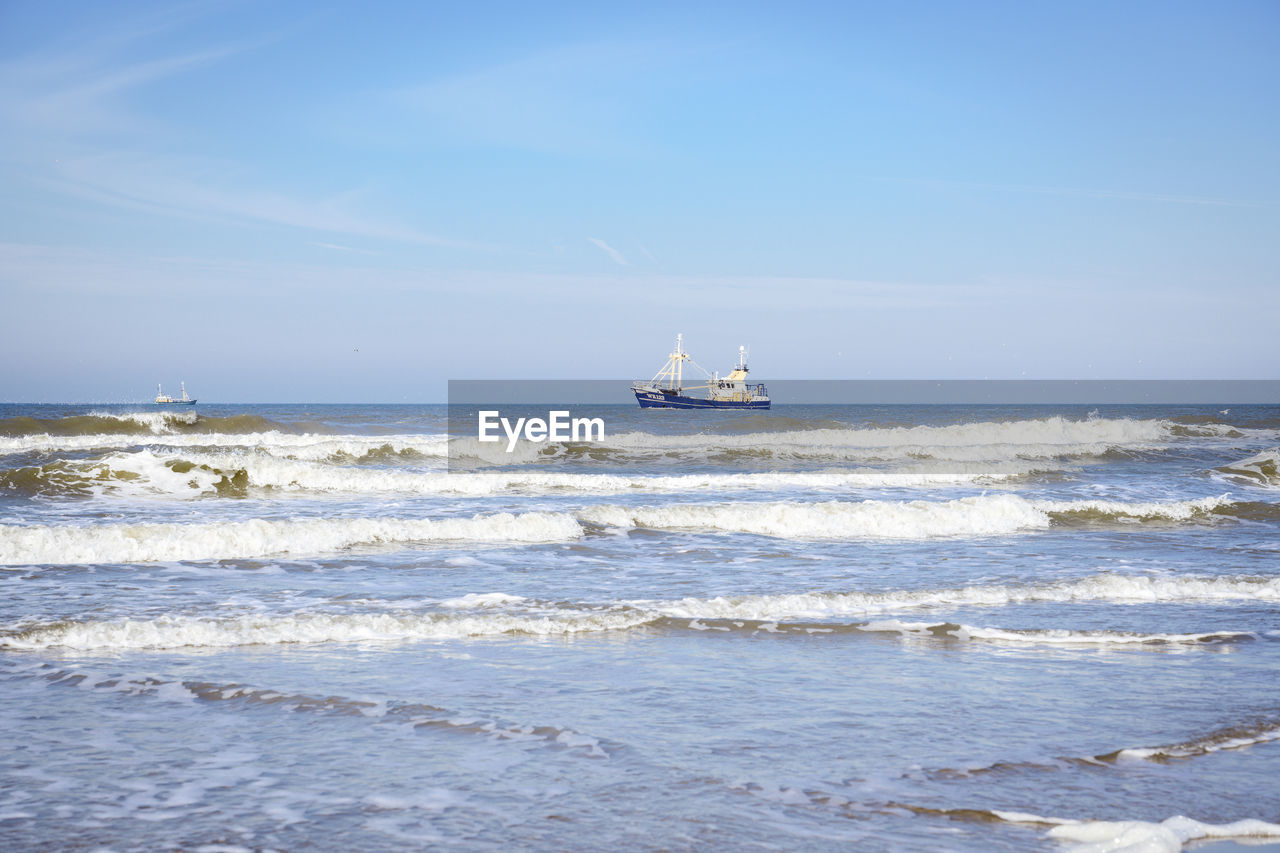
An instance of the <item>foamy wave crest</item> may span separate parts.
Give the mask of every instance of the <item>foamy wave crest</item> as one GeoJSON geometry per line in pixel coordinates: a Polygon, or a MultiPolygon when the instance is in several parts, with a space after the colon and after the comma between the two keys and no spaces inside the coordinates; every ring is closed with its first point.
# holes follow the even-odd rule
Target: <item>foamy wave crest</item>
{"type": "Polygon", "coordinates": [[[745,533],[786,538],[861,538],[912,539],[993,536],[1047,528],[1055,522],[1077,518],[1119,521],[1167,520],[1178,521],[1195,519],[1233,504],[1226,496],[1199,500],[1162,503],[1130,503],[1099,501],[1031,501],[1016,495],[987,495],[946,501],[776,502],[630,507],[606,505],[587,508],[577,512],[582,521],[600,526],[745,533]]]}
{"type": "Polygon", "coordinates": [[[356,546],[408,544],[426,542],[547,542],[572,540],[582,535],[583,527],[571,516],[563,513],[531,512],[518,515],[507,513],[441,520],[407,519],[347,518],[274,521],[260,520],[190,524],[109,524],[86,526],[0,526],[0,564],[80,564],[235,559],[287,554],[316,555],[337,552],[356,546]]]}
{"type": "Polygon", "coordinates": [[[1211,754],[1219,751],[1237,749],[1280,740],[1280,723],[1268,721],[1260,723],[1230,727],[1205,736],[1177,744],[1154,747],[1126,748],[1095,758],[1100,761],[1115,761],[1129,759],[1157,761],[1188,758],[1211,754]]]}
{"type": "MultiPolygon", "coordinates": [[[[551,635],[647,628],[655,629],[786,634],[887,632],[960,640],[1062,645],[1202,644],[1257,640],[1251,632],[1133,633],[1116,631],[1016,630],[977,627],[947,622],[910,622],[893,619],[865,622],[836,622],[833,617],[974,606],[993,606],[1042,601],[1168,602],[1241,600],[1280,601],[1280,579],[1149,579],[1101,575],[1070,583],[1029,587],[1000,586],[872,593],[819,593],[666,601],[621,601],[607,605],[536,601],[503,593],[472,593],[408,610],[383,606],[376,612],[312,612],[228,617],[167,615],[152,619],[90,620],[18,623],[0,630],[0,647],[34,649],[58,646],[82,649],[113,649],[260,644],[431,640],[503,635],[551,635]]],[[[1186,755],[1278,738],[1280,730],[1271,722],[1265,727],[1222,731],[1190,744],[1146,750],[1126,750],[1089,760],[1112,761],[1122,753],[1136,757],[1186,755]]]]}
{"type": "Polygon", "coordinates": [[[1280,486],[1280,447],[1262,452],[1250,458],[1219,467],[1217,471],[1264,486],[1280,486]]]}
{"type": "Polygon", "coordinates": [[[1229,515],[1236,502],[1226,495],[1193,500],[1165,502],[1128,502],[1097,500],[1056,501],[1038,500],[1033,502],[1036,507],[1049,514],[1058,522],[1085,520],[1132,522],[1137,521],[1186,521],[1204,518],[1212,514],[1229,515]]]}
{"type": "Polygon", "coordinates": [[[111,420],[140,425],[157,434],[167,431],[176,425],[190,425],[197,422],[198,416],[195,411],[169,411],[161,410],[157,411],[118,413],[95,411],[89,413],[88,418],[97,418],[105,420],[111,420]]]}
{"type": "Polygon", "coordinates": [[[0,454],[121,449],[140,446],[186,448],[238,448],[257,449],[276,456],[314,460],[360,460],[372,454],[415,455],[442,459],[448,455],[446,435],[331,435],[312,433],[297,434],[270,429],[265,431],[156,433],[146,435],[97,433],[78,435],[37,434],[0,436],[0,454]]]}
{"type": "Polygon", "coordinates": [[[864,460],[886,460],[914,457],[961,461],[1097,456],[1114,449],[1159,449],[1191,428],[1159,420],[1101,419],[1072,420],[1054,417],[1029,420],[912,427],[829,429],[735,435],[666,436],[635,432],[609,436],[604,446],[636,455],[659,455],[744,453],[784,458],[829,458],[864,460]]]}
{"type": "Polygon", "coordinates": [[[1046,836],[1070,845],[1066,849],[1075,853],[1105,853],[1125,851],[1147,853],[1178,853],[1187,842],[1210,838],[1263,839],[1280,838],[1280,825],[1255,819],[1248,819],[1220,825],[1204,823],[1181,815],[1169,818],[1159,823],[1144,821],[1084,821],[1040,816],[1022,813],[992,810],[989,814],[1005,822],[1052,825],[1046,836]]]}
{"type": "Polygon", "coordinates": [[[1034,645],[1101,647],[1128,646],[1198,645],[1245,641],[1258,639],[1258,634],[1241,631],[1222,631],[1195,633],[1150,633],[1097,630],[1039,629],[1016,630],[948,623],[908,622],[897,620],[883,620],[862,624],[858,629],[868,632],[885,632],[962,640],[1034,645]]]}
{"type": "Polygon", "coordinates": [[[61,622],[21,626],[0,637],[0,647],[15,649],[69,648],[84,650],[120,650],[195,647],[224,647],[266,644],[303,644],[438,640],[505,635],[548,636],[627,629],[650,622],[656,616],[634,611],[561,611],[546,615],[497,613],[357,614],[331,615],[315,614],[275,617],[245,617],[226,619],[169,616],[148,620],[61,622]]]}
{"type": "Polygon", "coordinates": [[[132,496],[154,496],[191,498],[219,494],[243,496],[248,483],[242,469],[231,467],[223,470],[201,462],[193,462],[177,457],[165,459],[148,450],[130,453],[118,453],[94,460],[56,460],[43,465],[0,470],[0,488],[28,495],[78,496],[126,494],[132,496]]]}
{"type": "Polygon", "coordinates": [[[613,494],[634,492],[679,493],[694,491],[812,490],[842,490],[851,488],[955,486],[1012,479],[1028,472],[1025,467],[1002,472],[986,468],[968,472],[878,471],[867,469],[845,471],[714,474],[707,473],[669,476],[582,474],[559,472],[468,472],[446,473],[394,471],[318,465],[282,460],[210,459],[213,464],[230,467],[240,463],[251,485],[284,490],[366,493],[436,493],[480,496],[509,493],[538,494],[550,493],[613,494]]]}
{"type": "Polygon", "coordinates": [[[1013,495],[970,497],[946,502],[921,501],[899,502],[886,501],[797,503],[793,502],[743,503],[644,507],[598,506],[581,510],[577,515],[585,522],[604,526],[743,533],[789,538],[865,538],[916,539],[936,537],[1001,535],[1050,526],[1049,517],[1025,500],[1013,495]]]}
{"type": "Polygon", "coordinates": [[[1095,768],[1113,766],[1129,761],[1148,761],[1162,763],[1208,755],[1224,750],[1243,749],[1256,745],[1280,740],[1280,724],[1273,720],[1237,725],[1177,744],[1154,747],[1120,749],[1104,754],[1081,757],[1059,757],[1050,762],[1001,760],[981,766],[958,769],[948,768],[926,771],[930,777],[948,779],[980,776],[994,772],[1059,770],[1064,766],[1095,768]]]}
{"type": "Polygon", "coordinates": [[[1185,650],[1198,646],[1244,642],[1261,639],[1258,634],[1246,631],[1221,631],[1194,633],[1151,633],[1099,630],[1037,629],[1008,629],[980,627],[950,622],[915,622],[896,619],[882,619],[868,622],[771,620],[693,618],[686,620],[665,616],[653,623],[655,627],[704,632],[713,631],[728,633],[785,635],[809,634],[845,635],[857,633],[890,633],[913,639],[998,643],[1031,646],[1102,648],[1117,647],[1134,647],[1185,650]]]}
{"type": "Polygon", "coordinates": [[[171,431],[175,428],[195,424],[197,417],[194,412],[150,411],[130,413],[93,412],[88,414],[46,419],[23,416],[0,419],[0,437],[8,438],[21,437],[41,437],[51,439],[55,436],[72,437],[98,434],[107,435],[123,435],[156,434],[171,431]]]}
{"type": "Polygon", "coordinates": [[[919,467],[905,470],[882,471],[867,469],[809,472],[777,472],[651,476],[571,473],[554,471],[472,472],[411,471],[336,464],[278,456],[252,448],[233,452],[215,453],[185,451],[166,453],[149,449],[111,454],[99,460],[58,461],[36,468],[0,470],[0,486],[36,493],[79,494],[110,492],[171,497],[197,497],[216,494],[243,495],[250,488],[292,493],[405,494],[455,494],[473,496],[504,494],[618,494],[634,492],[681,493],[700,491],[841,491],[857,488],[910,488],[994,484],[1028,474],[1036,467],[1011,462],[998,465],[949,465],[936,472],[919,467]]]}
{"type": "Polygon", "coordinates": [[[707,599],[688,598],[674,601],[635,601],[632,606],[654,609],[670,617],[753,620],[768,622],[791,619],[873,615],[927,609],[952,609],[960,607],[997,607],[1038,602],[1176,603],[1187,602],[1280,601],[1280,579],[1231,578],[1155,577],[1102,574],[1073,581],[1042,585],[999,585],[917,590],[894,590],[882,592],[834,592],[722,597],[707,599]]]}

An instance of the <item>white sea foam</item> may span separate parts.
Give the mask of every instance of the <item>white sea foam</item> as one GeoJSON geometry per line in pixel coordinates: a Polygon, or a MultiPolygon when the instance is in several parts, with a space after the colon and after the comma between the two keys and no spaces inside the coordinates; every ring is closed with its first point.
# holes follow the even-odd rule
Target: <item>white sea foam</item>
{"type": "Polygon", "coordinates": [[[831,429],[731,435],[668,436],[639,432],[621,433],[609,436],[604,446],[638,454],[696,453],[709,455],[737,451],[761,452],[777,457],[863,459],[893,459],[911,456],[960,461],[977,461],[1099,455],[1113,449],[1157,449],[1193,429],[1162,420],[1102,419],[1071,420],[1057,416],[1044,419],[910,427],[831,429]]]}
{"type": "Polygon", "coordinates": [[[501,513],[470,518],[422,519],[366,518],[263,520],[193,524],[101,524],[64,526],[0,525],[0,565],[99,563],[239,559],[283,554],[321,555],[360,545],[385,545],[430,541],[547,542],[572,540],[584,534],[581,522],[599,526],[751,534],[803,539],[915,539],[1004,535],[1049,528],[1053,513],[1090,512],[1135,519],[1153,518],[1183,520],[1231,502],[1220,498],[1162,504],[1126,504],[1092,501],[1070,502],[1036,502],[1014,495],[993,495],[944,501],[774,502],[638,507],[599,505],[566,512],[501,513]]]}
{"type": "Polygon", "coordinates": [[[1273,448],[1246,459],[1241,460],[1216,469],[1231,476],[1248,480],[1256,484],[1266,486],[1280,486],[1280,448],[1273,448]]]}
{"type": "MultiPolygon", "coordinates": [[[[606,608],[553,605],[503,593],[470,594],[438,602],[435,609],[346,613],[308,612],[230,617],[170,615],[147,619],[28,622],[8,626],[0,636],[0,647],[19,649],[62,647],[85,649],[116,649],[261,644],[431,640],[503,635],[551,635],[633,629],[661,622],[665,618],[687,619],[694,630],[730,630],[723,625],[707,625],[699,619],[763,621],[762,630],[778,633],[778,621],[974,606],[1000,606],[1036,601],[1102,602],[1280,601],[1280,579],[1177,578],[1157,579],[1100,575],[1068,583],[1032,586],[997,586],[872,593],[818,593],[665,601],[623,601],[606,608]]],[[[1039,644],[1104,645],[1142,643],[1182,644],[1227,641],[1255,636],[1246,632],[1209,632],[1190,634],[1047,630],[1012,631],[942,623],[912,622],[886,619],[857,626],[861,631],[946,634],[962,639],[1039,644]]],[[[1202,744],[1122,751],[1129,756],[1191,754],[1280,738],[1280,729],[1263,729],[1208,739],[1202,744]]],[[[827,630],[810,625],[805,630],[827,630]]]]}
{"type": "Polygon", "coordinates": [[[93,417],[118,421],[124,423],[132,423],[149,428],[152,432],[157,434],[168,431],[174,424],[192,425],[198,421],[198,414],[193,410],[180,411],[172,410],[141,411],[124,413],[101,411],[94,411],[88,413],[87,417],[93,417]]]}
{"type": "Polygon", "coordinates": [[[607,526],[745,533],[790,538],[875,538],[916,539],[946,536],[975,536],[1000,535],[1050,526],[1050,518],[1025,500],[1009,494],[944,501],[784,502],[739,503],[634,507],[606,505],[586,508],[577,514],[584,522],[607,526]]]}
{"type": "MultiPolygon", "coordinates": [[[[1181,440],[1238,435],[1241,431],[1227,425],[1182,425],[1170,421],[1096,418],[1080,420],[1053,418],[930,426],[802,430],[732,435],[660,435],[643,432],[613,433],[594,447],[626,456],[687,455],[701,457],[740,452],[783,458],[828,458],[850,460],[884,460],[925,457],[941,460],[983,462],[999,460],[1097,456],[1114,449],[1157,450],[1181,440]]],[[[449,451],[444,435],[350,435],[294,434],[272,430],[250,433],[192,433],[172,431],[172,424],[199,424],[193,413],[144,412],[121,415],[97,413],[101,416],[137,422],[151,429],[152,436],[101,434],[62,436],[44,434],[0,437],[0,453],[130,447],[148,443],[178,447],[259,447],[294,458],[320,459],[339,454],[357,457],[388,444],[396,453],[407,450],[428,456],[445,457],[449,451]]],[[[526,453],[500,453],[489,460],[505,464],[532,462],[564,451],[563,446],[529,446],[526,453]]],[[[455,439],[455,452],[489,459],[491,447],[465,438],[455,439]]]]}
{"type": "Polygon", "coordinates": [[[1070,845],[1065,849],[1073,853],[1178,853],[1187,842],[1210,838],[1261,839],[1280,838],[1280,825],[1255,819],[1247,819],[1219,825],[1204,823],[1181,815],[1169,818],[1159,823],[1144,821],[1085,821],[1046,817],[1014,812],[992,811],[994,815],[1008,822],[1052,825],[1046,836],[1070,845]]]}
{"type": "Polygon", "coordinates": [[[563,541],[579,537],[584,531],[573,517],[563,513],[531,512],[517,515],[503,513],[466,518],[426,519],[350,518],[195,523],[109,524],[78,526],[26,526],[0,525],[0,565],[102,563],[236,559],[282,554],[315,555],[340,551],[355,546],[457,541],[492,542],[540,542],[563,541]]]}
{"type": "Polygon", "coordinates": [[[217,484],[236,472],[236,468],[225,472],[196,463],[187,470],[177,470],[166,464],[167,459],[148,449],[130,453],[115,453],[98,460],[68,461],[58,463],[60,469],[79,477],[91,492],[101,495],[118,494],[133,496],[152,496],[194,498],[217,493],[217,484]]]}
{"type": "Polygon", "coordinates": [[[440,606],[449,609],[464,609],[487,608],[505,605],[517,604],[525,600],[521,597],[496,592],[482,594],[470,593],[460,597],[445,600],[440,602],[440,606]]]}
{"type": "Polygon", "coordinates": [[[1089,514],[1125,520],[1157,519],[1187,520],[1232,503],[1226,496],[1189,501],[1133,503],[1102,501],[1037,501],[1010,494],[977,496],[947,501],[861,501],[725,503],[708,505],[684,504],[642,507],[603,505],[580,510],[576,515],[585,522],[602,526],[745,533],[786,538],[850,539],[855,538],[912,539],[1005,535],[1050,527],[1056,514],[1089,514]]]}
{"type": "Polygon", "coordinates": [[[791,619],[873,615],[927,609],[953,609],[959,607],[998,607],[1036,602],[1178,603],[1183,602],[1280,601],[1280,579],[1185,577],[1156,577],[1101,574],[1072,581],[1037,585],[994,585],[936,589],[728,596],[706,599],[690,598],[668,601],[635,601],[627,603],[638,608],[651,608],[669,616],[680,618],[746,619],[768,622],[791,619]]]}
{"type": "Polygon", "coordinates": [[[1194,633],[1152,633],[1097,630],[1040,629],[1014,630],[949,623],[910,622],[890,619],[870,622],[858,628],[863,631],[899,633],[909,635],[947,636],[960,640],[983,641],[1030,645],[1085,646],[1098,647],[1148,645],[1194,645],[1256,639],[1258,634],[1244,631],[1221,631],[1194,633]]]}
{"type": "Polygon", "coordinates": [[[183,448],[256,448],[271,454],[291,458],[317,460],[343,456],[356,459],[384,448],[396,453],[410,452],[429,457],[445,458],[448,454],[447,437],[443,435],[334,435],[310,433],[296,434],[275,430],[247,433],[171,433],[161,430],[150,436],[140,435],[97,434],[63,436],[46,434],[15,436],[0,436],[0,454],[127,448],[139,446],[183,448]]]}
{"type": "Polygon", "coordinates": [[[225,647],[262,644],[312,644],[342,642],[439,640],[505,635],[547,636],[618,630],[639,626],[655,618],[656,614],[633,611],[563,611],[542,615],[498,613],[354,614],[302,614],[290,616],[259,616],[224,619],[170,616],[141,620],[62,622],[19,626],[0,638],[0,647],[14,649],[71,648],[85,650],[115,650],[193,647],[225,647]]]}
{"type": "Polygon", "coordinates": [[[977,483],[998,483],[1038,470],[1037,466],[1019,463],[950,463],[934,471],[920,464],[889,471],[862,469],[813,472],[703,473],[667,476],[619,475],[555,471],[477,472],[411,471],[347,465],[282,457],[257,448],[228,452],[158,451],[151,448],[111,454],[99,460],[59,462],[60,468],[86,478],[95,490],[127,494],[192,498],[215,493],[220,480],[243,471],[249,487],[291,493],[407,494],[454,494],[478,496],[513,493],[540,494],[563,492],[585,494],[616,494],[633,492],[678,493],[701,491],[838,491],[856,488],[909,488],[959,486],[977,483]]]}
{"type": "Polygon", "coordinates": [[[1164,758],[1187,758],[1226,750],[1239,749],[1259,744],[1280,740],[1280,724],[1271,726],[1256,726],[1215,733],[1209,737],[1180,744],[1155,747],[1128,748],[1117,751],[1113,756],[1118,759],[1133,759],[1146,760],[1164,758]]]}
{"type": "Polygon", "coordinates": [[[1038,509],[1051,514],[1061,516],[1099,516],[1121,521],[1150,520],[1185,521],[1203,517],[1215,510],[1230,507],[1234,502],[1228,494],[1192,500],[1161,502],[1126,502],[1088,499],[1084,500],[1062,501],[1037,500],[1033,502],[1038,509]]]}

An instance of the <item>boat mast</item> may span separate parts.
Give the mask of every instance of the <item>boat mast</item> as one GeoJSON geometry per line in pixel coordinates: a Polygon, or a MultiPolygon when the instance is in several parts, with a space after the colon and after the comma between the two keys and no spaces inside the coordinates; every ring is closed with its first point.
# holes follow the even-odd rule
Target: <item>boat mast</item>
{"type": "Polygon", "coordinates": [[[663,367],[651,380],[651,384],[657,384],[664,379],[668,380],[668,388],[678,391],[683,389],[683,363],[690,358],[683,349],[682,334],[678,334],[674,350],[669,356],[668,360],[663,367]]]}
{"type": "Polygon", "coordinates": [[[675,388],[682,388],[682,376],[683,362],[686,356],[682,347],[682,333],[678,333],[676,341],[675,350],[672,356],[675,368],[675,388]]]}

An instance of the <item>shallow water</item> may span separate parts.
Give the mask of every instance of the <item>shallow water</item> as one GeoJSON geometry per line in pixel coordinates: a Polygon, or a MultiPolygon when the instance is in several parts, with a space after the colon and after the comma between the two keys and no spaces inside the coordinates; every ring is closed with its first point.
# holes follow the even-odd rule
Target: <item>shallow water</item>
{"type": "MultiPolygon", "coordinates": [[[[1280,821],[1280,408],[1220,407],[781,407],[766,415],[609,409],[605,444],[557,446],[450,473],[444,406],[203,406],[171,413],[112,407],[0,406],[0,733],[12,746],[0,760],[0,836],[8,847],[91,846],[399,849],[408,846],[682,849],[712,845],[772,849],[1059,849],[1051,835],[1098,829],[1094,821],[1142,821],[1138,831],[1180,842],[1214,833],[1192,822],[1280,821]]],[[[1248,823],[1224,834],[1264,837],[1280,828],[1248,823]]]]}

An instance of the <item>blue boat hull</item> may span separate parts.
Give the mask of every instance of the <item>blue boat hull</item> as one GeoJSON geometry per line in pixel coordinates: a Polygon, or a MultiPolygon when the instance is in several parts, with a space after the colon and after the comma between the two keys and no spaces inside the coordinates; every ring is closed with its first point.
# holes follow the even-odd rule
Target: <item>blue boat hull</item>
{"type": "Polygon", "coordinates": [[[769,410],[770,400],[723,401],[672,394],[663,394],[636,390],[635,395],[641,408],[713,409],[734,409],[769,410]]]}

